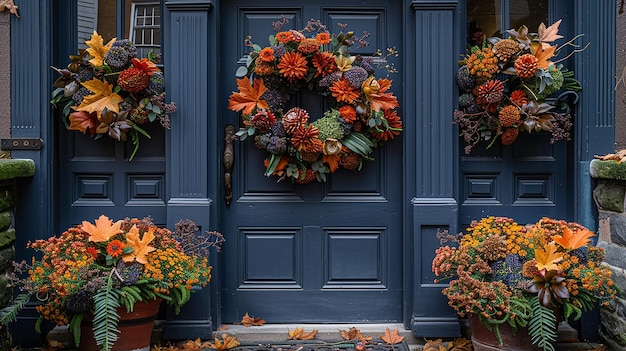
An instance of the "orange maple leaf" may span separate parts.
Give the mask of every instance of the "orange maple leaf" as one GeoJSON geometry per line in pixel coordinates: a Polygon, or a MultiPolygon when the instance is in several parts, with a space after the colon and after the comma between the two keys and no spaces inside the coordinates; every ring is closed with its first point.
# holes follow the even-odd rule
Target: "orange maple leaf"
{"type": "Polygon", "coordinates": [[[340,156],[338,155],[323,155],[322,159],[323,163],[327,163],[329,166],[331,173],[337,170],[339,167],[340,156]]]}
{"type": "Polygon", "coordinates": [[[182,342],[177,345],[180,347],[175,350],[186,351],[198,351],[209,347],[210,342],[202,342],[200,338],[198,338],[194,340],[189,340],[182,342]]]}
{"type": "Polygon", "coordinates": [[[351,327],[348,331],[343,330],[339,330],[340,333],[342,337],[346,340],[359,340],[363,342],[366,342],[372,340],[372,336],[366,336],[362,335],[361,331],[355,327],[351,327]]]}
{"type": "Polygon", "coordinates": [[[269,109],[267,102],[260,98],[267,90],[262,79],[254,79],[251,85],[248,76],[241,79],[237,79],[237,85],[239,89],[239,92],[233,92],[230,97],[228,107],[230,110],[237,111],[242,111],[243,114],[250,114],[254,109],[256,107],[264,109],[269,109]]]}
{"type": "Polygon", "coordinates": [[[397,328],[393,331],[392,331],[387,327],[384,335],[380,336],[380,339],[385,342],[392,345],[395,344],[402,342],[404,339],[404,337],[399,335],[398,332],[398,328],[397,328]]]}
{"type": "Polygon", "coordinates": [[[386,92],[391,86],[393,80],[383,78],[376,80],[372,77],[364,83],[363,90],[370,105],[371,111],[379,111],[387,109],[390,110],[396,108],[399,104],[396,97],[391,92],[387,93],[386,92]]]}
{"type": "Polygon", "coordinates": [[[89,130],[91,137],[95,136],[98,124],[99,124],[98,119],[96,113],[90,113],[83,111],[76,111],[69,114],[70,125],[67,130],[75,130],[80,131],[84,134],[89,130]]]}
{"type": "Polygon", "coordinates": [[[311,340],[315,338],[315,337],[318,332],[318,330],[314,330],[310,332],[306,332],[303,328],[297,327],[293,330],[289,330],[288,328],[288,336],[287,340],[311,340]]]}
{"type": "Polygon", "coordinates": [[[560,252],[557,252],[556,242],[552,241],[546,245],[544,249],[536,249],[535,254],[536,266],[538,270],[546,269],[547,271],[554,270],[558,270],[558,265],[556,264],[563,259],[564,253],[560,252]]]}
{"type": "Polygon", "coordinates": [[[590,242],[589,238],[594,236],[594,233],[586,229],[582,229],[574,231],[567,227],[565,227],[563,231],[562,235],[558,235],[552,236],[553,240],[564,248],[569,250],[573,250],[582,247],[586,245],[590,242]]]}
{"type": "Polygon", "coordinates": [[[87,221],[82,221],[82,229],[90,235],[88,240],[94,242],[105,242],[109,240],[117,234],[122,233],[122,230],[120,229],[122,222],[121,220],[114,223],[107,216],[102,215],[96,220],[94,225],[87,221]]]}
{"type": "Polygon", "coordinates": [[[218,340],[220,339],[215,338],[215,343],[207,343],[207,347],[213,349],[217,349],[215,350],[221,351],[229,349],[234,348],[240,345],[240,342],[239,342],[237,337],[235,336],[230,335],[226,334],[222,334],[222,341],[218,340]]]}
{"type": "Polygon", "coordinates": [[[534,56],[538,58],[537,66],[545,70],[546,69],[552,64],[549,60],[555,55],[556,46],[548,46],[550,45],[546,46],[548,47],[538,46],[534,54],[534,56]]]}
{"type": "Polygon", "coordinates": [[[246,313],[242,318],[241,322],[245,327],[256,326],[260,326],[265,324],[265,322],[263,319],[259,318],[250,317],[248,313],[246,313]]]}
{"type": "Polygon", "coordinates": [[[116,38],[112,38],[106,45],[104,45],[103,38],[94,30],[90,40],[84,41],[88,46],[87,51],[92,59],[88,61],[97,67],[103,65],[103,59],[106,54],[109,50],[114,42],[115,42],[116,38]]]}
{"type": "Polygon", "coordinates": [[[155,237],[154,232],[156,227],[152,227],[144,234],[142,238],[139,237],[139,230],[136,225],[132,225],[134,226],[127,232],[126,239],[128,246],[132,247],[133,251],[123,257],[124,262],[132,262],[135,260],[139,263],[143,264],[147,264],[147,254],[157,249],[153,247],[148,245],[155,237]]]}
{"type": "Polygon", "coordinates": [[[452,351],[472,351],[473,349],[471,340],[470,340],[463,338],[459,338],[454,340],[453,345],[454,345],[451,350],[452,351]]]}
{"type": "Polygon", "coordinates": [[[442,339],[437,339],[435,340],[427,340],[426,344],[424,346],[423,351],[449,351],[452,346],[452,344],[448,342],[444,343],[442,339]]]}
{"type": "Polygon", "coordinates": [[[116,93],[113,92],[113,85],[95,78],[91,80],[81,83],[86,89],[90,90],[94,94],[86,95],[80,105],[76,107],[72,107],[75,111],[98,112],[98,118],[105,108],[112,112],[119,113],[119,103],[124,101],[122,97],[116,93]]]}

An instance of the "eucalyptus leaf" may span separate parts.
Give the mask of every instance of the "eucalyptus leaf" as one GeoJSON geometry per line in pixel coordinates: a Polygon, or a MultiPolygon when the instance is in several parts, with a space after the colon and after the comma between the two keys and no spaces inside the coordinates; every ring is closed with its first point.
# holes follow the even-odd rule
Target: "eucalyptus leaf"
{"type": "Polygon", "coordinates": [[[248,71],[247,67],[241,66],[237,69],[237,70],[235,74],[236,77],[239,78],[245,77],[247,75],[248,71]]]}
{"type": "Polygon", "coordinates": [[[259,51],[259,52],[263,49],[257,44],[253,44],[253,46],[252,46],[255,51],[259,51]]]}

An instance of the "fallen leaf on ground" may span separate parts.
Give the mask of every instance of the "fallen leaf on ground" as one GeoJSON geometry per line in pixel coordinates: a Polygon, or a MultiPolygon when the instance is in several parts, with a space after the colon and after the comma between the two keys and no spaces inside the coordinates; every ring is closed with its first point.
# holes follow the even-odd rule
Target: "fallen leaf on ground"
{"type": "Polygon", "coordinates": [[[314,339],[318,331],[319,330],[314,330],[310,332],[306,332],[303,328],[297,327],[293,330],[289,330],[288,328],[288,336],[287,340],[310,340],[314,339]]]}
{"type": "Polygon", "coordinates": [[[265,322],[263,319],[259,318],[250,317],[248,313],[247,313],[242,317],[241,324],[246,327],[255,326],[261,326],[265,324],[265,322]]]}
{"type": "Polygon", "coordinates": [[[451,351],[472,351],[473,349],[472,345],[471,340],[470,340],[463,338],[459,338],[454,340],[453,345],[451,351]]]}
{"type": "Polygon", "coordinates": [[[156,345],[151,348],[150,351],[179,351],[179,350],[176,346],[170,345],[166,346],[156,345]]]}
{"type": "Polygon", "coordinates": [[[229,327],[227,325],[223,325],[217,330],[222,331],[224,331],[228,329],[229,327]]]}
{"type": "Polygon", "coordinates": [[[222,334],[222,341],[218,340],[220,339],[215,338],[215,342],[214,344],[210,343],[206,343],[209,345],[206,347],[221,351],[229,349],[234,348],[240,345],[240,344],[237,337],[235,336],[230,335],[226,334],[222,334]]]}
{"type": "Polygon", "coordinates": [[[405,338],[401,336],[398,334],[398,328],[397,328],[393,331],[392,331],[387,327],[384,335],[381,336],[380,339],[385,342],[392,345],[395,344],[402,342],[405,338]]]}
{"type": "Polygon", "coordinates": [[[450,350],[451,344],[452,343],[446,342],[444,343],[442,339],[437,339],[435,340],[428,340],[423,349],[423,351],[446,351],[450,350]]]}
{"type": "Polygon", "coordinates": [[[356,327],[352,327],[347,331],[343,330],[339,330],[340,333],[342,337],[346,340],[354,340],[367,341],[372,340],[372,336],[366,336],[362,335],[361,331],[355,328],[356,327]]]}
{"type": "Polygon", "coordinates": [[[196,338],[198,339],[184,341],[178,344],[179,345],[178,349],[182,351],[191,351],[200,350],[207,347],[208,342],[202,342],[200,338],[196,338]]]}

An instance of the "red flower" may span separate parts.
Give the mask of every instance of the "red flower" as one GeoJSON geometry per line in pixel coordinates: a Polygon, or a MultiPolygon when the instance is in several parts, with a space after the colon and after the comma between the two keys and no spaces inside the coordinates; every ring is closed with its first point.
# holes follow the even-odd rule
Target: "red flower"
{"type": "Polygon", "coordinates": [[[125,248],[125,244],[119,240],[115,240],[111,241],[107,246],[106,250],[108,255],[109,255],[113,257],[118,257],[122,255],[123,253],[123,249],[125,248]]]}
{"type": "Polygon", "coordinates": [[[355,108],[351,105],[345,105],[341,107],[340,106],[339,111],[341,116],[347,123],[351,123],[355,121],[357,117],[355,108]]]}
{"type": "Polygon", "coordinates": [[[329,33],[325,32],[321,32],[316,35],[316,39],[319,44],[321,45],[328,44],[331,42],[331,38],[329,33]]]}
{"type": "Polygon", "coordinates": [[[384,110],[384,117],[387,121],[389,128],[383,131],[377,132],[372,132],[372,135],[377,139],[386,141],[390,139],[394,139],[395,136],[400,134],[402,127],[402,122],[400,117],[396,113],[396,111],[391,112],[388,110],[384,110]]]}
{"type": "Polygon", "coordinates": [[[98,255],[98,250],[96,248],[92,247],[88,247],[86,250],[87,253],[91,255],[94,259],[97,259],[98,255]]]}

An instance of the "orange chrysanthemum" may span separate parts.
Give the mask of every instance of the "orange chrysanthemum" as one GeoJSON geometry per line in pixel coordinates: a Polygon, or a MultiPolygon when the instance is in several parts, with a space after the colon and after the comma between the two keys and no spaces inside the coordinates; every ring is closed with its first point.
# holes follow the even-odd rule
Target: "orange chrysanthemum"
{"type": "Polygon", "coordinates": [[[260,51],[259,56],[260,59],[265,62],[272,62],[274,59],[274,50],[270,47],[266,47],[260,51]]]}
{"type": "Polygon", "coordinates": [[[332,53],[323,51],[325,52],[316,52],[312,59],[312,63],[316,71],[314,77],[316,78],[320,76],[324,77],[329,74],[334,73],[337,69],[334,56],[332,53]]]}
{"type": "Polygon", "coordinates": [[[355,108],[351,105],[345,105],[341,107],[340,106],[339,111],[341,116],[347,123],[351,123],[355,121],[357,116],[356,117],[356,112],[355,108]]]}
{"type": "Polygon", "coordinates": [[[319,44],[321,45],[328,44],[331,42],[331,38],[329,33],[325,32],[321,32],[316,35],[316,39],[319,44]]]}
{"type": "Polygon", "coordinates": [[[96,248],[92,247],[88,247],[86,250],[87,253],[91,255],[94,259],[97,259],[98,255],[98,250],[96,248]]]}
{"type": "Polygon", "coordinates": [[[332,92],[332,96],[339,102],[345,102],[349,104],[353,103],[355,99],[359,97],[360,91],[352,87],[348,80],[341,78],[341,79],[333,83],[329,90],[332,92]]]}
{"type": "Polygon", "coordinates": [[[312,38],[307,38],[300,42],[299,46],[298,47],[298,51],[306,55],[307,54],[311,54],[319,50],[319,45],[316,39],[312,38]]]}
{"type": "Polygon", "coordinates": [[[294,135],[291,140],[291,141],[295,148],[299,151],[303,151],[314,152],[315,148],[316,140],[321,142],[318,138],[319,129],[309,124],[308,126],[299,128],[294,135]]]}
{"type": "Polygon", "coordinates": [[[290,32],[288,31],[284,31],[286,32],[280,32],[276,34],[275,39],[280,43],[286,43],[293,40],[294,39],[294,35],[290,32]]]}
{"type": "Polygon", "coordinates": [[[298,52],[286,52],[281,58],[277,66],[280,74],[281,74],[291,82],[292,82],[296,79],[303,79],[306,75],[308,71],[307,61],[305,57],[298,52]]]}
{"type": "Polygon", "coordinates": [[[259,59],[258,58],[254,68],[255,75],[256,74],[262,76],[270,75],[274,73],[274,68],[272,64],[270,63],[265,62],[259,59]]]}
{"type": "Polygon", "coordinates": [[[118,240],[112,240],[107,246],[106,250],[107,254],[111,256],[112,257],[117,257],[122,256],[125,245],[122,241],[118,240]]]}
{"type": "Polygon", "coordinates": [[[394,139],[395,136],[400,134],[402,127],[402,123],[401,118],[397,115],[396,111],[391,112],[388,110],[384,110],[384,117],[387,121],[389,128],[385,130],[381,130],[380,132],[374,131],[373,130],[372,135],[378,140],[382,140],[386,141],[390,139],[394,139]]]}

